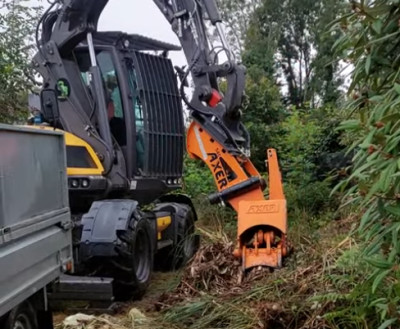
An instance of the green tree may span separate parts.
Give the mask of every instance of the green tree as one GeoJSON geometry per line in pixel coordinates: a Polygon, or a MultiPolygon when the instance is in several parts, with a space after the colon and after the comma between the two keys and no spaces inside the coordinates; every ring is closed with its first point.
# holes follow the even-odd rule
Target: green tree
{"type": "Polygon", "coordinates": [[[244,60],[247,65],[256,69],[257,74],[263,73],[278,80],[282,75],[288,90],[287,102],[298,107],[315,107],[319,98],[325,102],[335,100],[337,96],[337,65],[335,61],[335,56],[331,48],[336,39],[336,35],[324,33],[328,24],[339,15],[343,6],[343,0],[336,1],[326,0],[290,0],[286,1],[274,0],[265,0],[255,11],[247,35],[244,60]]]}
{"type": "Polygon", "coordinates": [[[312,108],[317,106],[316,95],[320,100],[321,106],[329,103],[338,104],[337,100],[342,96],[338,88],[343,84],[343,80],[338,73],[339,65],[338,57],[333,48],[338,36],[336,32],[329,29],[333,21],[339,17],[346,7],[344,1],[340,0],[338,1],[322,0],[320,4],[315,21],[310,28],[313,41],[313,47],[316,53],[311,62],[311,70],[308,85],[308,94],[305,95],[305,98],[310,100],[312,108]]]}
{"type": "Polygon", "coordinates": [[[0,3],[1,7],[0,14],[0,121],[10,123],[23,120],[26,116],[28,107],[27,100],[27,94],[34,86],[32,70],[29,66],[32,53],[34,40],[33,38],[36,25],[41,8],[35,7],[30,7],[27,0],[2,0],[0,3]]]}
{"type": "Polygon", "coordinates": [[[247,31],[249,27],[252,16],[255,11],[261,3],[261,0],[217,0],[218,6],[221,12],[222,17],[227,30],[228,40],[233,48],[236,54],[241,55],[244,50],[244,43],[247,31]]]}
{"type": "Polygon", "coordinates": [[[286,115],[280,100],[280,95],[278,87],[271,82],[271,80],[265,77],[254,79],[249,76],[246,82],[246,100],[244,110],[243,120],[251,136],[251,159],[259,171],[265,171],[266,148],[270,147],[274,147],[273,143],[280,131],[279,122],[283,120],[286,115]]]}
{"type": "Polygon", "coordinates": [[[275,38],[271,36],[264,37],[251,21],[254,20],[255,14],[261,5],[263,0],[218,0],[218,4],[222,14],[230,39],[230,43],[234,46],[235,52],[243,57],[248,72],[246,82],[246,99],[243,110],[243,120],[250,133],[251,139],[251,148],[252,160],[256,166],[260,171],[265,171],[265,159],[267,147],[272,147],[271,143],[272,137],[275,133],[275,126],[284,116],[279,87],[273,82],[274,62],[274,56],[275,48],[271,46],[267,50],[266,46],[272,45],[275,38]],[[269,38],[270,43],[265,40],[269,38]],[[246,50],[251,48],[251,52],[246,50]]]}

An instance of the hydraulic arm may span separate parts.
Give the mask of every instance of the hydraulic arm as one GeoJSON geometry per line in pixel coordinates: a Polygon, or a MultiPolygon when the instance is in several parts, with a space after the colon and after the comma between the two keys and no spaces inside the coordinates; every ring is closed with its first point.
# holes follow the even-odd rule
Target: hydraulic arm
{"type": "MultiPolygon", "coordinates": [[[[181,97],[189,108],[193,121],[187,133],[187,149],[190,156],[205,162],[213,174],[219,192],[210,196],[210,202],[228,204],[238,213],[238,227],[236,256],[242,259],[243,269],[259,266],[280,267],[287,250],[286,236],[287,232],[286,204],[275,150],[271,149],[267,150],[267,160],[269,173],[268,200],[264,198],[264,190],[267,185],[249,159],[250,153],[250,136],[241,121],[241,111],[245,86],[245,67],[238,62],[225,37],[221,17],[214,0],[153,0],[170,24],[179,39],[188,63],[187,70],[182,74],[181,97]],[[190,101],[184,93],[184,83],[190,74],[193,82],[193,91],[190,101]],[[213,45],[209,36],[210,29],[215,29],[220,38],[217,47],[213,45]],[[219,83],[223,79],[226,83],[224,94],[220,90],[219,83]],[[225,63],[217,62],[223,56],[225,63]]],[[[65,128],[88,142],[101,157],[105,172],[118,178],[124,175],[112,167],[118,161],[113,151],[113,143],[108,124],[106,99],[101,79],[101,73],[96,63],[92,33],[96,32],[98,19],[108,0],[59,0],[54,3],[42,21],[42,37],[39,46],[40,51],[35,58],[36,68],[44,76],[45,85],[61,81],[56,78],[69,74],[72,81],[79,79],[78,72],[73,79],[73,49],[86,39],[92,64],[90,71],[90,90],[96,104],[83,104],[81,100],[83,91],[72,86],[73,92],[67,95],[68,104],[61,103],[61,113],[67,113],[67,105],[76,113],[76,120],[70,119],[62,123],[65,128]],[[72,58],[62,68],[59,64],[61,58],[72,58]],[[77,129],[78,125],[86,127],[84,131],[77,129]]]]}
{"type": "Polygon", "coordinates": [[[189,65],[185,77],[190,73],[194,83],[193,97],[188,101],[181,89],[182,96],[191,111],[193,121],[187,133],[187,149],[191,157],[204,161],[213,174],[219,192],[210,196],[210,202],[228,204],[238,213],[237,247],[234,255],[241,258],[244,270],[257,266],[281,267],[282,258],[287,255],[288,249],[286,239],[287,227],[286,201],[284,196],[276,152],[272,149],[267,150],[267,159],[269,174],[269,200],[265,200],[264,195],[265,183],[249,158],[250,139],[246,129],[241,122],[241,110],[245,86],[245,67],[237,62],[226,40],[219,11],[214,0],[154,0],[169,22],[181,43],[189,65]],[[206,31],[212,27],[216,29],[221,43],[214,48],[206,31]],[[218,84],[218,79],[225,79],[227,84],[225,95],[220,92],[218,84]],[[228,61],[222,64],[217,63],[218,55],[222,51],[228,61]]]}

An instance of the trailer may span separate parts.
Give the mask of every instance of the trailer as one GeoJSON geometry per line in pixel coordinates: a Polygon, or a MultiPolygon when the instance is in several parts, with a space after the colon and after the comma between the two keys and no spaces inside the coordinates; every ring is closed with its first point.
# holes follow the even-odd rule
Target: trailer
{"type": "Polygon", "coordinates": [[[47,298],[47,291],[60,277],[64,272],[73,271],[72,240],[71,233],[72,225],[69,207],[67,181],[65,147],[63,134],[57,132],[0,125],[0,329],[53,329],[51,311],[47,298]]]}

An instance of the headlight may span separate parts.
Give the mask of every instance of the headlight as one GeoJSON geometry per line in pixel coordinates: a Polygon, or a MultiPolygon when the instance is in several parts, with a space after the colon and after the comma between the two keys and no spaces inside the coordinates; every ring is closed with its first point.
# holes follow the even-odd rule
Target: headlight
{"type": "Polygon", "coordinates": [[[81,186],[84,188],[88,188],[89,186],[89,180],[87,179],[83,179],[81,183],[81,186]]]}
{"type": "Polygon", "coordinates": [[[168,179],[167,182],[168,185],[172,185],[172,179],[168,179]]]}
{"type": "Polygon", "coordinates": [[[74,188],[78,188],[79,186],[79,180],[77,179],[72,179],[71,182],[71,186],[74,188]]]}
{"type": "Polygon", "coordinates": [[[174,181],[174,185],[178,185],[178,179],[174,179],[173,183],[174,181]]]}

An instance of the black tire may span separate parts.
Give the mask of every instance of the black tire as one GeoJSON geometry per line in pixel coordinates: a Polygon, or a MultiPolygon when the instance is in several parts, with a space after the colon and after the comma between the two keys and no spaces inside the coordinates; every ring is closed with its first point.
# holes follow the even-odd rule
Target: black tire
{"type": "Polygon", "coordinates": [[[122,243],[115,248],[119,256],[110,261],[113,266],[114,287],[115,296],[118,300],[139,299],[144,295],[149,284],[151,275],[153,268],[153,244],[150,224],[146,218],[132,218],[127,231],[121,232],[117,235],[122,243]]]}
{"type": "Polygon", "coordinates": [[[193,256],[197,250],[195,235],[195,218],[194,213],[190,206],[186,206],[184,215],[176,217],[177,223],[177,242],[173,249],[172,254],[172,264],[174,269],[178,269],[185,265],[193,256]]]}
{"type": "MultiPolygon", "coordinates": [[[[177,213],[174,213],[175,227],[176,236],[172,236],[165,237],[177,242],[172,247],[161,249],[156,256],[156,266],[158,270],[167,271],[179,269],[184,266],[193,256],[196,253],[198,245],[195,235],[195,216],[194,212],[190,206],[185,204],[180,204],[177,213]]],[[[166,203],[164,207],[158,210],[165,209],[165,211],[171,211],[175,208],[169,206],[166,203]]]]}
{"type": "Polygon", "coordinates": [[[35,310],[29,302],[24,302],[12,310],[6,318],[2,329],[39,329],[37,323],[37,319],[35,310]]]}

